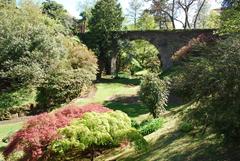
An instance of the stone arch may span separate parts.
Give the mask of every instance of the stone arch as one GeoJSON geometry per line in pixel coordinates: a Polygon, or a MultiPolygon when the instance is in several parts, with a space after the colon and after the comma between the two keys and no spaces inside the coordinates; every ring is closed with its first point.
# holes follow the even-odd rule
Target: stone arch
{"type": "Polygon", "coordinates": [[[176,30],[168,31],[170,30],[162,31],[155,30],[149,31],[129,31],[121,32],[121,39],[126,39],[131,41],[136,40],[144,40],[149,42],[155,46],[158,50],[159,52],[159,56],[158,56],[162,64],[162,69],[165,70],[170,68],[173,64],[173,62],[171,58],[173,54],[186,44],[191,40],[202,34],[212,35],[214,30],[208,29],[201,29],[197,30],[176,30]]]}
{"type": "MultiPolygon", "coordinates": [[[[159,52],[158,48],[154,44],[149,41],[145,39],[134,39],[132,40],[127,40],[131,43],[136,43],[138,47],[137,49],[141,49],[143,50],[138,50],[139,54],[145,53],[148,52],[149,58],[153,58],[155,58],[153,59],[158,61],[155,61],[155,64],[158,64],[158,68],[160,64],[162,64],[159,56],[159,52]],[[144,44],[144,48],[140,48],[143,47],[142,44],[144,44]],[[140,47],[139,44],[137,44],[138,43],[140,43],[140,47]]],[[[143,65],[150,65],[151,62],[145,60],[148,58],[143,58],[142,60],[144,61],[140,61],[140,64],[143,65]]],[[[154,60],[152,59],[150,59],[152,60],[154,60]]]]}
{"type": "MultiPolygon", "coordinates": [[[[115,31],[111,33],[113,34],[118,33],[116,34],[120,35],[119,39],[126,40],[131,40],[129,41],[140,39],[145,40],[149,42],[155,46],[158,50],[160,54],[159,53],[159,58],[162,64],[162,69],[165,70],[170,68],[173,64],[173,62],[171,58],[173,54],[186,44],[191,40],[203,34],[207,36],[212,36],[214,32],[214,29],[194,29],[192,30],[163,30],[137,31],[115,31]]],[[[83,33],[79,35],[83,41],[87,44],[87,43],[91,37],[91,32],[87,32],[89,33],[83,33]]],[[[116,69],[116,55],[113,56],[110,64],[111,68],[111,73],[115,73],[116,69]]],[[[116,53],[118,52],[116,48],[116,53]]]]}

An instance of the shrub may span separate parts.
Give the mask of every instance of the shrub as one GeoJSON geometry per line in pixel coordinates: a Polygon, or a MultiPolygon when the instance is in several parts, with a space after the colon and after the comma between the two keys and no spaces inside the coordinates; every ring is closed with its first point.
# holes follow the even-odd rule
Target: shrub
{"type": "Polygon", "coordinates": [[[97,59],[94,53],[84,45],[80,43],[72,38],[67,38],[65,42],[65,46],[68,48],[69,52],[68,61],[69,59],[72,68],[75,69],[84,69],[86,70],[91,74],[95,76],[97,72],[97,59]]]}
{"type": "Polygon", "coordinates": [[[141,84],[141,86],[139,94],[141,101],[149,108],[150,112],[154,117],[154,118],[158,117],[161,113],[165,111],[165,107],[167,104],[169,93],[169,81],[168,79],[162,80],[155,74],[151,74],[147,75],[141,84]]]}
{"type": "Polygon", "coordinates": [[[143,123],[144,124],[141,124],[138,130],[143,136],[145,136],[154,132],[162,127],[164,122],[163,118],[156,118],[158,119],[153,119],[143,123]]]}
{"type": "Polygon", "coordinates": [[[37,85],[41,83],[49,72],[61,67],[62,63],[62,60],[66,59],[66,51],[63,45],[61,40],[63,36],[59,31],[63,27],[59,25],[53,20],[42,15],[40,9],[30,4],[21,6],[21,9],[17,8],[14,6],[9,6],[1,8],[0,15],[0,40],[0,49],[1,53],[0,58],[0,78],[10,80],[11,84],[18,85],[16,86],[29,84],[32,85],[37,85]]]}
{"type": "Polygon", "coordinates": [[[183,69],[182,79],[179,83],[180,87],[183,91],[187,90],[186,97],[191,98],[191,100],[196,102],[196,108],[190,111],[188,116],[193,120],[196,125],[210,128],[219,134],[223,134],[227,140],[235,140],[236,143],[240,138],[240,123],[239,119],[240,115],[240,98],[239,100],[240,92],[239,86],[240,82],[240,71],[239,67],[240,61],[240,51],[239,47],[240,43],[240,36],[236,33],[235,35],[221,40],[213,44],[199,46],[193,52],[198,55],[194,57],[189,57],[183,69]]]}
{"type": "Polygon", "coordinates": [[[63,157],[70,160],[87,158],[90,154],[92,161],[96,154],[105,150],[119,146],[123,142],[127,140],[129,141],[133,141],[135,146],[139,150],[146,148],[147,143],[142,136],[137,130],[131,127],[131,121],[129,117],[125,113],[117,111],[99,114],[94,112],[84,114],[82,118],[74,121],[68,126],[59,130],[60,138],[52,143],[49,148],[50,152],[50,160],[61,160],[63,157]]]}
{"type": "Polygon", "coordinates": [[[93,111],[96,112],[106,112],[110,110],[100,105],[88,105],[80,107],[72,105],[62,109],[50,114],[46,113],[41,114],[37,116],[32,117],[24,126],[24,127],[11,137],[9,145],[5,149],[3,153],[6,158],[11,154],[21,151],[25,152],[22,159],[28,161],[36,161],[43,156],[47,147],[53,140],[57,139],[59,135],[58,136],[57,130],[68,125],[72,119],[77,118],[81,118],[84,113],[93,111]]]}
{"type": "Polygon", "coordinates": [[[44,83],[39,87],[37,88],[39,92],[37,96],[37,100],[38,104],[41,108],[42,109],[43,107],[48,108],[63,104],[69,102],[73,99],[81,95],[81,93],[88,89],[95,77],[96,76],[91,73],[89,75],[89,72],[83,69],[78,69],[74,70],[66,70],[54,73],[53,74],[49,76],[46,83],[44,83]]]}
{"type": "MultiPolygon", "coordinates": [[[[39,92],[38,99],[39,107],[43,107],[47,108],[68,102],[82,93],[93,81],[97,72],[97,60],[93,52],[90,51],[75,38],[63,35],[64,31],[64,27],[59,24],[55,21],[42,14],[40,9],[33,5],[24,3],[23,4],[20,9],[10,5],[1,9],[0,14],[0,52],[0,80],[6,80],[14,90],[16,86],[23,86],[30,85],[34,88],[38,88],[39,92]]],[[[1,85],[5,83],[0,83],[1,85]]]]}
{"type": "MultiPolygon", "coordinates": [[[[220,18],[221,18],[221,20],[220,33],[224,34],[233,33],[239,33],[240,31],[239,27],[240,25],[240,18],[239,20],[240,12],[240,4],[237,5],[226,9],[225,8],[220,18]]],[[[238,3],[240,2],[235,1],[238,3]]]]}
{"type": "Polygon", "coordinates": [[[53,72],[46,78],[46,82],[42,83],[38,88],[39,93],[37,99],[38,104],[42,107],[46,107],[47,108],[59,105],[65,103],[69,102],[73,99],[81,95],[82,92],[85,92],[96,78],[97,68],[97,60],[92,51],[88,50],[88,48],[78,42],[74,39],[70,37],[66,37],[63,41],[68,51],[69,68],[62,70],[57,70],[53,72]]]}

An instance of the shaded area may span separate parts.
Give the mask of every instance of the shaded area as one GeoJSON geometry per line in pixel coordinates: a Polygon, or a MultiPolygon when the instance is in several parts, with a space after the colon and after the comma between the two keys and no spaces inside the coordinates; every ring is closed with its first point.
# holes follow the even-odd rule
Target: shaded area
{"type": "Polygon", "coordinates": [[[208,138],[207,136],[195,136],[177,131],[173,131],[162,136],[153,144],[148,152],[137,155],[136,154],[121,160],[128,161],[133,161],[131,160],[140,161],[196,161],[236,161],[240,160],[240,155],[239,153],[240,147],[225,147],[219,143],[217,139],[213,137],[208,138]]]}
{"type": "Polygon", "coordinates": [[[105,106],[114,110],[120,110],[126,113],[131,117],[136,117],[140,115],[147,114],[149,112],[148,108],[147,108],[143,105],[142,105],[137,96],[117,96],[107,101],[104,102],[104,106],[105,106]]]}
{"type": "Polygon", "coordinates": [[[127,78],[121,78],[113,79],[101,78],[103,79],[99,80],[99,83],[117,83],[125,85],[130,85],[135,86],[140,85],[141,82],[140,79],[136,78],[131,78],[133,79],[127,78]]]}

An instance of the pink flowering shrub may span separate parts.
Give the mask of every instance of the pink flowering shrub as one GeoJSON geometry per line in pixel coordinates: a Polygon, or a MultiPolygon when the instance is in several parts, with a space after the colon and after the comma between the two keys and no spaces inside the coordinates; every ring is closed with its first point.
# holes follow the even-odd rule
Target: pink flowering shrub
{"type": "Polygon", "coordinates": [[[70,105],[53,113],[45,113],[35,116],[28,120],[22,129],[17,132],[11,137],[9,145],[5,149],[3,153],[6,158],[11,154],[17,151],[23,151],[24,153],[22,160],[27,161],[36,161],[42,157],[43,157],[48,145],[54,140],[58,138],[57,130],[66,126],[75,118],[81,118],[84,113],[89,112],[101,112],[99,113],[110,111],[110,109],[97,104],[89,104],[91,105],[80,106],[74,105],[70,105]]]}

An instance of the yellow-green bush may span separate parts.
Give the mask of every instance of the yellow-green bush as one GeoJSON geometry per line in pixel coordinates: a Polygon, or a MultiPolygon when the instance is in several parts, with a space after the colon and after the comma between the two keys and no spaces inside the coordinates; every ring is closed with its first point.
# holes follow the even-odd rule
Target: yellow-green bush
{"type": "Polygon", "coordinates": [[[129,117],[125,113],[118,111],[111,111],[113,112],[100,113],[102,114],[93,112],[84,114],[82,118],[74,121],[68,126],[64,128],[59,130],[60,138],[52,143],[49,147],[49,155],[52,160],[61,160],[62,157],[73,160],[77,158],[85,158],[91,156],[91,158],[95,157],[98,153],[108,149],[120,146],[121,143],[128,141],[133,142],[137,150],[142,150],[147,147],[147,143],[142,136],[136,129],[131,127],[131,121],[129,117]]]}

